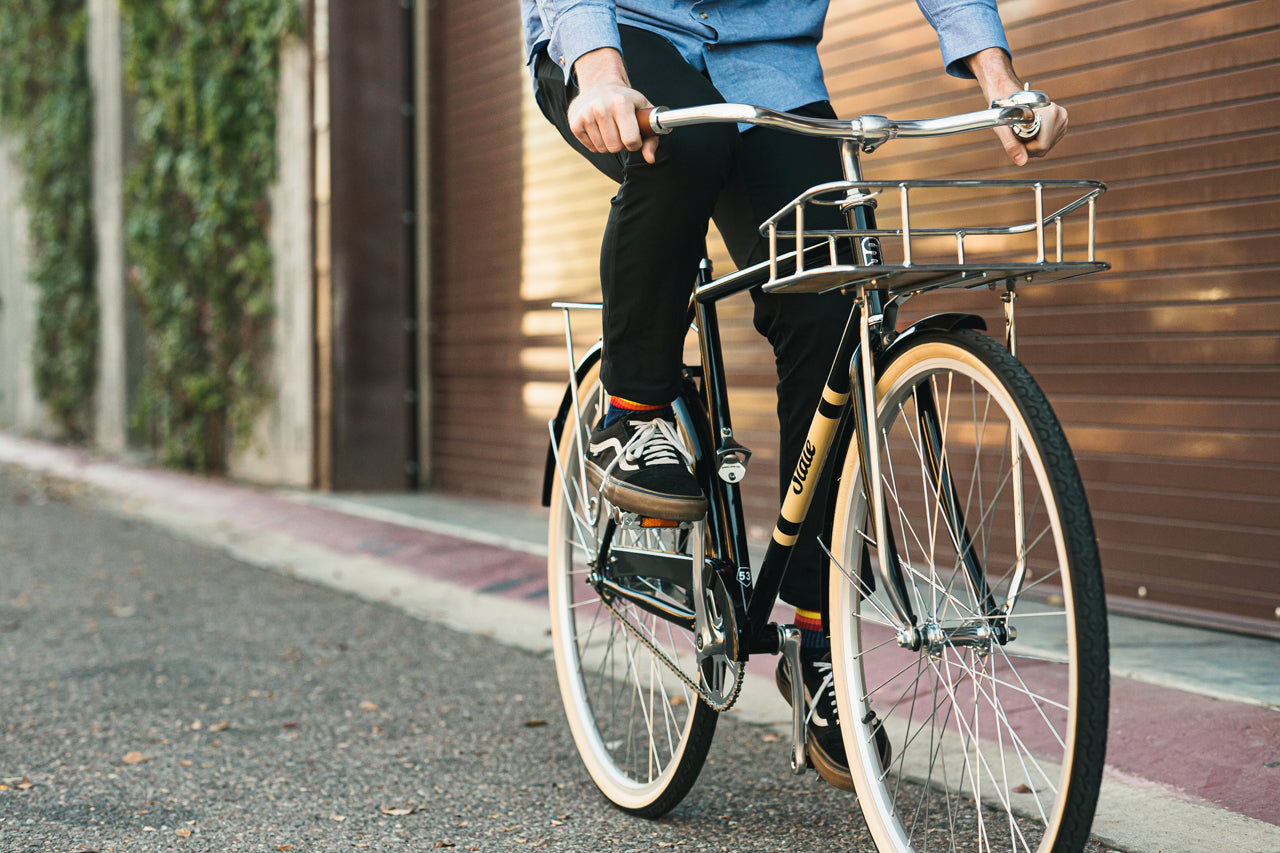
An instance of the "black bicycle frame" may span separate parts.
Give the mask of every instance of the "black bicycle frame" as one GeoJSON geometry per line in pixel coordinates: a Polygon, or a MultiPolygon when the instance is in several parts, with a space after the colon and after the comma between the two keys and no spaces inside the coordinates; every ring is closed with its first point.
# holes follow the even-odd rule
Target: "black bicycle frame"
{"type": "MultiPolygon", "coordinates": [[[[832,366],[764,557],[759,575],[753,583],[747,560],[747,538],[739,485],[720,479],[716,470],[720,452],[733,440],[715,302],[759,283],[747,276],[736,282],[732,275],[711,287],[710,265],[704,264],[700,275],[699,288],[692,305],[693,320],[698,332],[703,373],[702,394],[710,425],[709,471],[708,556],[717,572],[731,572],[746,613],[745,653],[779,653],[779,633],[769,619],[803,522],[812,503],[832,447],[840,447],[850,402],[862,428],[866,394],[852,367],[858,363],[862,304],[878,324],[884,314],[885,294],[871,290],[851,308],[832,366]]],[[[874,229],[874,215],[868,204],[854,204],[845,212],[852,230],[874,229]]],[[[880,262],[879,248],[857,243],[853,249],[860,263],[880,262]]],[[[896,549],[890,540],[891,565],[897,565],[896,549]]],[[[900,577],[894,579],[905,600],[905,587],[900,577]]],[[[880,344],[879,334],[873,336],[873,348],[880,344]]],[[[736,587],[725,578],[727,588],[736,587]]]]}
{"type": "MultiPolygon", "coordinates": [[[[708,486],[706,561],[721,578],[743,620],[740,649],[744,655],[781,652],[779,628],[769,620],[803,523],[833,450],[843,451],[852,435],[869,436],[876,426],[869,416],[868,399],[875,396],[861,368],[867,358],[874,367],[893,338],[897,306],[883,290],[864,290],[850,310],[845,328],[780,511],[757,578],[753,581],[748,558],[748,543],[740,486],[718,476],[722,457],[746,450],[734,440],[718,323],[717,301],[761,284],[764,264],[713,281],[709,262],[703,262],[689,316],[698,333],[701,363],[701,402],[705,409],[709,434],[696,437],[704,451],[698,463],[700,478],[708,486]],[[869,352],[861,352],[863,310],[867,315],[869,352]]],[[[927,385],[916,394],[917,424],[932,476],[973,588],[991,616],[999,614],[973,546],[945,458],[940,452],[941,425],[932,391],[927,385]]],[[[894,607],[908,635],[902,641],[918,647],[917,621],[909,598],[896,543],[887,515],[879,526],[885,541],[873,543],[883,552],[881,576],[889,586],[894,607]]],[[[863,196],[844,210],[851,231],[864,232],[875,229],[874,212],[863,196]]],[[[867,441],[858,440],[861,481],[869,514],[875,511],[872,462],[867,441]]],[[[872,237],[853,242],[853,253],[860,266],[883,264],[879,243],[872,237]]],[[[843,154],[846,176],[852,181],[860,179],[857,151],[846,144],[843,154]]],[[[996,630],[1003,636],[1003,623],[996,630]]]]}

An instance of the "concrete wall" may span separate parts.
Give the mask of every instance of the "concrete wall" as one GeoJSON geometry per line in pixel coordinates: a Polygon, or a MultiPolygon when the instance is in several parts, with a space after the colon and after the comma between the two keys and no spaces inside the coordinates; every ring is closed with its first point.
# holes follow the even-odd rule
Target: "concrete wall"
{"type": "Polygon", "coordinates": [[[130,355],[130,333],[137,334],[136,324],[131,330],[129,320],[131,312],[125,284],[123,209],[122,205],[125,141],[121,26],[118,0],[89,0],[88,58],[91,82],[94,90],[93,201],[97,255],[96,280],[100,314],[98,366],[98,382],[95,395],[95,443],[104,450],[119,454],[127,449],[129,418],[134,400],[132,392],[141,369],[139,354],[130,355]]]}
{"type": "Polygon", "coordinates": [[[313,189],[310,100],[310,53],[305,42],[290,40],[283,51],[277,134],[279,177],[271,195],[272,223],[270,238],[274,256],[275,316],[270,370],[276,394],[256,422],[252,443],[233,457],[230,472],[234,477],[267,484],[308,487],[314,484],[314,315],[312,197],[313,189]]]}

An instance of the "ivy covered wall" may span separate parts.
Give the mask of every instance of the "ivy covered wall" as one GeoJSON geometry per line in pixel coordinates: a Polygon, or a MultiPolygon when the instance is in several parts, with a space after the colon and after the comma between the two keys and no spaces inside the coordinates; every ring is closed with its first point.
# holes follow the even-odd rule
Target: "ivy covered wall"
{"type": "MultiPolygon", "coordinates": [[[[138,434],[170,464],[198,471],[221,471],[249,437],[255,420],[275,394],[271,360],[274,302],[271,189],[278,172],[277,110],[282,45],[302,24],[298,0],[121,0],[122,54],[133,121],[126,124],[131,149],[123,195],[128,292],[142,320],[143,380],[133,418],[138,434]]],[[[31,363],[39,396],[70,439],[92,438],[100,318],[94,275],[93,95],[86,59],[86,0],[2,0],[0,6],[0,127],[18,139],[31,260],[27,277],[38,293],[31,363]]]]}
{"type": "MultiPolygon", "coordinates": [[[[19,141],[18,167],[22,174],[28,248],[30,255],[29,281],[36,288],[33,346],[30,356],[36,392],[66,436],[79,441],[91,435],[98,335],[98,310],[94,278],[95,251],[92,210],[91,156],[92,108],[86,57],[87,14],[83,0],[8,1],[0,4],[0,124],[19,141]]],[[[25,354],[13,363],[26,365],[25,354]]]]}
{"type": "Polygon", "coordinates": [[[273,300],[269,189],[277,173],[276,116],[281,46],[286,35],[301,28],[296,0],[123,0],[126,82],[136,101],[136,158],[128,172],[124,202],[129,279],[141,306],[148,355],[137,417],[168,463],[196,470],[223,470],[235,445],[249,437],[253,419],[271,392],[267,369],[273,300]]]}

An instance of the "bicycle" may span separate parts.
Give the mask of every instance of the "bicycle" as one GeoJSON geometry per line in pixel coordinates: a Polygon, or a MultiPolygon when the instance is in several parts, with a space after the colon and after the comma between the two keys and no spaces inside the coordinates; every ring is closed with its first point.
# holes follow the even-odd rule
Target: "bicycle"
{"type": "MultiPolygon", "coordinates": [[[[1046,95],[1024,91],[976,113],[910,122],[869,115],[852,120],[818,120],[735,103],[653,112],[646,118],[655,133],[706,121],[760,124],[839,140],[846,180],[811,188],[760,226],[770,245],[770,260],[716,279],[705,261],[688,309],[701,363],[686,366],[675,421],[710,507],[703,521],[675,524],[620,511],[588,483],[581,447],[602,409],[598,343],[575,362],[571,315],[596,303],[561,303],[572,375],[551,431],[543,503],[550,506],[549,591],[558,679],[572,735],[594,784],[621,810],[648,817],[664,814],[687,794],[704,763],[720,712],[734,705],[750,655],[782,653],[799,672],[799,631],[768,621],[788,558],[820,476],[837,478],[824,549],[831,560],[824,621],[831,635],[834,688],[858,802],[880,852],[992,847],[1078,852],[1088,840],[1104,760],[1109,680],[1106,618],[1099,557],[1085,493],[1066,438],[1042,391],[1016,357],[1016,288],[1108,269],[1094,257],[1095,200],[1106,188],[1093,181],[869,181],[862,175],[860,157],[891,139],[934,136],[1005,125],[1027,128],[1046,95]],[[750,451],[735,441],[727,399],[716,311],[718,301],[753,287],[784,293],[840,289],[854,295],[847,326],[757,577],[750,568],[740,489],[750,451]],[[974,191],[1031,191],[1035,218],[1010,225],[920,226],[911,195],[974,191]],[[980,316],[938,313],[897,330],[898,310],[910,297],[945,288],[982,288],[1000,292],[1007,327],[1003,344],[986,335],[980,316]],[[816,203],[839,206],[849,227],[835,232],[805,229],[805,210],[816,203]],[[976,257],[975,242],[1033,239],[1034,257],[976,257]],[[1086,258],[1063,236],[1087,212],[1086,258]],[[898,226],[877,228],[878,209],[897,199],[898,226]],[[954,244],[955,257],[921,262],[939,240],[954,244]],[[1046,214],[1046,198],[1065,190],[1070,202],[1046,214]]],[[[807,763],[801,679],[792,678],[792,771],[803,773],[807,763]]]]}

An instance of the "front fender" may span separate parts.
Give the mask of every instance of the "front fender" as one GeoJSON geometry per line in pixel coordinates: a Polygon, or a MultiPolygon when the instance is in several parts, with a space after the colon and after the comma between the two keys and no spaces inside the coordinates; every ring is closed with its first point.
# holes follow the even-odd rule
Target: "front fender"
{"type": "MultiPolygon", "coordinates": [[[[556,458],[555,449],[560,441],[565,423],[568,418],[573,399],[570,387],[566,386],[557,414],[550,423],[551,436],[548,447],[543,481],[541,502],[544,507],[550,507],[551,492],[556,474],[556,458]]],[[[574,374],[576,384],[580,385],[587,373],[601,359],[602,343],[597,341],[584,355],[575,367],[574,374]]]]}
{"type": "Polygon", "coordinates": [[[911,335],[924,331],[942,331],[947,332],[959,329],[975,329],[983,331],[987,330],[986,320],[977,315],[954,312],[946,312],[933,315],[923,318],[899,334],[894,341],[893,347],[908,339],[911,335]]]}

